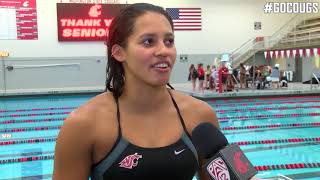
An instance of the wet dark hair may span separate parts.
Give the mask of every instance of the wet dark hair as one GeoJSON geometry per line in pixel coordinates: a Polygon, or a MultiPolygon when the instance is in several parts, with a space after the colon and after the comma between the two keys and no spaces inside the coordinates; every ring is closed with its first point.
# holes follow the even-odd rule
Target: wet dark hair
{"type": "Polygon", "coordinates": [[[125,48],[126,48],[128,42],[127,41],[128,37],[133,33],[135,23],[138,17],[142,16],[147,12],[155,12],[160,14],[166,17],[170,24],[173,31],[173,23],[171,17],[167,13],[162,7],[146,3],[137,3],[128,6],[120,11],[120,12],[113,20],[109,28],[109,32],[108,37],[106,42],[107,46],[107,51],[108,61],[106,69],[106,75],[107,73],[106,82],[106,87],[105,91],[111,91],[114,97],[116,98],[120,97],[123,91],[125,74],[124,69],[122,63],[118,61],[112,56],[111,51],[113,45],[117,44],[125,48]]]}
{"type": "Polygon", "coordinates": [[[189,72],[190,71],[195,68],[194,64],[191,64],[189,68],[189,72]]]}

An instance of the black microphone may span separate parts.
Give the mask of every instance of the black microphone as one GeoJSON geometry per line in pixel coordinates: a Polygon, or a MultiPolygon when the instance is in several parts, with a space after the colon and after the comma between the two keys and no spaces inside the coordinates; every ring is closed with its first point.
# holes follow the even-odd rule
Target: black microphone
{"type": "Polygon", "coordinates": [[[196,148],[200,158],[205,159],[210,159],[205,163],[204,167],[210,178],[216,180],[247,180],[254,176],[257,172],[257,171],[244,154],[237,144],[233,144],[229,145],[226,138],[218,128],[209,123],[202,123],[193,129],[192,134],[192,141],[196,148]]]}

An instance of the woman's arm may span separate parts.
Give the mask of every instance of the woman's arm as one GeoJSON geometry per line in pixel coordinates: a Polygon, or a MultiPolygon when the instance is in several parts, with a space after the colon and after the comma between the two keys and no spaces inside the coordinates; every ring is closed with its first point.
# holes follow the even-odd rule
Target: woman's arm
{"type": "Polygon", "coordinates": [[[88,180],[90,172],[90,168],[92,163],[92,151],[93,143],[92,136],[90,129],[90,121],[85,120],[87,116],[83,113],[76,112],[78,113],[73,113],[65,120],[64,124],[59,133],[56,143],[55,151],[54,164],[53,180],[69,180],[73,179],[82,180],[88,180]]]}

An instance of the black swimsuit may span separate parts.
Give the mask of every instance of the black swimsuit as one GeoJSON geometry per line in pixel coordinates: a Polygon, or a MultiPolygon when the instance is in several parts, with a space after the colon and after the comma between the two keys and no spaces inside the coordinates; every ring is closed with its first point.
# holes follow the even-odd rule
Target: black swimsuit
{"type": "Polygon", "coordinates": [[[168,146],[153,148],[140,147],[132,144],[122,137],[121,131],[119,105],[116,98],[117,110],[117,114],[119,133],[117,140],[110,152],[106,156],[106,157],[92,167],[91,179],[95,180],[167,180],[171,179],[178,180],[192,180],[199,166],[197,153],[195,148],[191,141],[178,107],[170,92],[171,98],[175,107],[184,130],[180,139],[176,142],[168,146]]]}

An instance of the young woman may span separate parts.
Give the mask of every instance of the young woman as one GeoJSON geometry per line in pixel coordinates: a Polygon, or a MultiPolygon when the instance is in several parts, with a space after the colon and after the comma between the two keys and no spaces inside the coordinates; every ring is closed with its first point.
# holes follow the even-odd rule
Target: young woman
{"type": "Polygon", "coordinates": [[[243,63],[240,63],[240,87],[241,89],[246,87],[245,82],[246,84],[246,68],[245,68],[243,63]]]}
{"type": "Polygon", "coordinates": [[[192,84],[192,88],[193,92],[195,92],[196,86],[196,81],[198,77],[198,73],[194,65],[195,64],[191,64],[189,68],[189,79],[191,80],[192,84]]]}
{"type": "Polygon", "coordinates": [[[226,91],[231,92],[229,91],[234,91],[235,85],[234,78],[233,80],[232,74],[228,74],[227,76],[226,83],[226,91]]]}
{"type": "Polygon", "coordinates": [[[205,85],[206,89],[209,89],[210,87],[210,76],[212,72],[211,66],[209,65],[208,64],[205,72],[205,82],[206,80],[205,85]]]}
{"type": "Polygon", "coordinates": [[[210,76],[210,85],[213,92],[217,91],[216,90],[216,85],[218,78],[218,72],[215,66],[212,66],[212,72],[210,76]]]}
{"type": "MultiPolygon", "coordinates": [[[[53,180],[87,180],[90,175],[92,179],[118,180],[137,179],[142,180],[169,179],[190,180],[200,168],[196,151],[190,139],[190,135],[195,127],[202,122],[209,122],[218,127],[216,114],[207,103],[167,88],[167,84],[176,59],[176,50],[174,42],[173,23],[167,13],[160,7],[149,4],[141,3],[131,5],[124,9],[112,22],[107,42],[108,54],[107,76],[106,87],[107,91],[95,97],[71,113],[64,123],[56,142],[53,180]]],[[[206,178],[201,175],[201,179],[206,178]]]]}
{"type": "Polygon", "coordinates": [[[203,95],[204,91],[204,85],[205,75],[205,71],[203,67],[203,65],[201,62],[199,65],[198,63],[198,68],[197,70],[199,77],[198,76],[199,80],[199,89],[200,93],[202,93],[203,95]]]}

